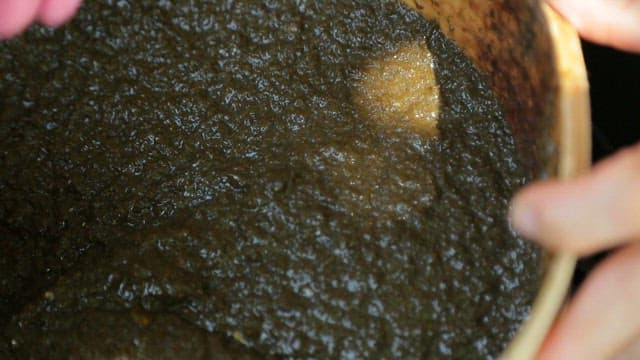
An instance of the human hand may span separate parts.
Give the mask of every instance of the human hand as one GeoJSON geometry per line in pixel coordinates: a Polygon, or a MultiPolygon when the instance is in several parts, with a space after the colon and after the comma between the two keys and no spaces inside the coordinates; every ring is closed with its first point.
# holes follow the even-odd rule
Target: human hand
{"type": "MultiPolygon", "coordinates": [[[[593,271],[559,317],[545,341],[539,354],[539,359],[608,359],[623,354],[632,359],[640,358],[640,277],[640,143],[596,165],[589,175],[570,181],[554,180],[536,183],[523,189],[512,201],[512,223],[520,233],[539,242],[551,250],[586,255],[608,248],[620,246],[593,271]]],[[[594,41],[627,50],[640,50],[640,1],[574,0],[548,0],[550,4],[575,24],[582,36],[594,41]]]]}
{"type": "Polygon", "coordinates": [[[18,34],[27,28],[32,22],[36,20],[45,25],[54,27],[62,24],[71,18],[83,0],[0,0],[0,39],[6,39],[18,34]]]}
{"type": "Polygon", "coordinates": [[[547,0],[547,2],[574,25],[582,37],[590,41],[614,47],[622,50],[640,52],[640,3],[636,0],[547,0]]]}

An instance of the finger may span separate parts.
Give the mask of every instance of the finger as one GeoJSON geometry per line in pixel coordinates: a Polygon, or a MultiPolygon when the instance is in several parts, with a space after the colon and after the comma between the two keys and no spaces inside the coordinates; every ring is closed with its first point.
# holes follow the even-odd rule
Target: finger
{"type": "Polygon", "coordinates": [[[81,4],[82,0],[43,0],[37,15],[40,22],[48,26],[56,27],[68,21],[75,13],[81,4]]]}
{"type": "Polygon", "coordinates": [[[623,349],[615,355],[614,360],[635,360],[640,359],[640,334],[636,334],[633,342],[629,344],[623,349]]]}
{"type": "Polygon", "coordinates": [[[0,0],[0,39],[6,39],[16,35],[26,29],[30,23],[34,20],[41,0],[0,0]]]}
{"type": "Polygon", "coordinates": [[[560,316],[544,343],[539,354],[540,359],[609,359],[622,350],[635,338],[640,330],[640,313],[637,308],[640,301],[640,243],[635,243],[616,252],[595,269],[587,279],[567,308],[560,316]]]}
{"type": "Polygon", "coordinates": [[[551,5],[571,22],[573,23],[583,37],[592,41],[630,51],[640,51],[640,8],[640,1],[634,0],[547,0],[551,5]]]}
{"type": "Polygon", "coordinates": [[[553,181],[539,182],[527,187],[515,196],[511,209],[511,221],[516,230],[526,237],[534,239],[552,250],[573,252],[578,255],[583,255],[614,246],[640,234],[640,144],[619,153],[595,166],[591,174],[579,179],[570,181],[553,181]]]}

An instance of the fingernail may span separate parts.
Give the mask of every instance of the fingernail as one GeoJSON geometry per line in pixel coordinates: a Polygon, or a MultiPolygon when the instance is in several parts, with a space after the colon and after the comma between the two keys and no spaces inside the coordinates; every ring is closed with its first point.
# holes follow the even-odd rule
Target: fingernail
{"type": "Polygon", "coordinates": [[[512,203],[510,209],[509,218],[512,226],[519,235],[529,238],[535,238],[537,234],[537,217],[533,208],[522,203],[515,199],[512,203]]]}

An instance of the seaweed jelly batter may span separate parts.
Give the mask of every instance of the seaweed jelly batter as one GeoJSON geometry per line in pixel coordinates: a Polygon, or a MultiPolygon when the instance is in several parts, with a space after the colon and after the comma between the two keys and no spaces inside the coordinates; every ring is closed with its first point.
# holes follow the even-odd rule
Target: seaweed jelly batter
{"type": "Polygon", "coordinates": [[[77,19],[58,31],[35,27],[20,38],[0,45],[0,357],[19,358],[301,358],[417,358],[422,357],[489,358],[498,354],[526,314],[537,284],[539,252],[512,235],[505,220],[508,198],[525,179],[517,161],[512,140],[496,100],[468,59],[438,29],[395,1],[119,1],[87,1],[77,19]],[[415,92],[409,95],[376,77],[375,67],[388,66],[399,75],[409,60],[418,67],[413,74],[435,70],[435,78],[406,81],[415,92]],[[389,96],[400,96],[403,101],[387,101],[389,96]]]}

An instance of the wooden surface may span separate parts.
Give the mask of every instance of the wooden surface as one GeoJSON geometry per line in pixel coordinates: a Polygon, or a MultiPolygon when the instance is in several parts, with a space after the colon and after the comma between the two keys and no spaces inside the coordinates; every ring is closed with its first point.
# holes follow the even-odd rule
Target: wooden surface
{"type": "MultiPolygon", "coordinates": [[[[534,0],[405,0],[406,4],[415,9],[427,18],[437,22],[445,34],[463,48],[479,69],[488,75],[490,83],[500,101],[514,136],[520,156],[532,175],[571,178],[587,171],[590,165],[591,148],[589,98],[587,77],[578,35],[573,27],[542,2],[534,0]]],[[[536,353],[565,299],[575,265],[576,258],[568,254],[546,254],[545,272],[539,293],[535,301],[529,318],[502,355],[503,359],[533,359],[536,353]]]]}
{"type": "Polygon", "coordinates": [[[550,35],[546,28],[543,12],[537,0],[405,0],[406,4],[415,9],[427,18],[436,21],[444,33],[466,52],[480,70],[488,75],[488,80],[498,97],[516,142],[520,156],[530,175],[538,175],[552,154],[553,145],[549,143],[548,135],[555,116],[555,90],[557,77],[552,63],[553,51],[550,35]]]}
{"type": "MultiPolygon", "coordinates": [[[[558,147],[557,162],[554,163],[559,178],[567,179],[575,177],[588,171],[591,161],[590,107],[587,75],[578,34],[573,27],[550,8],[545,6],[545,13],[548,25],[554,44],[555,63],[558,79],[556,120],[553,131],[553,137],[558,147]]],[[[565,299],[571,280],[577,258],[570,254],[550,254],[543,282],[529,318],[503,354],[502,359],[533,359],[553,322],[565,299]]]]}

